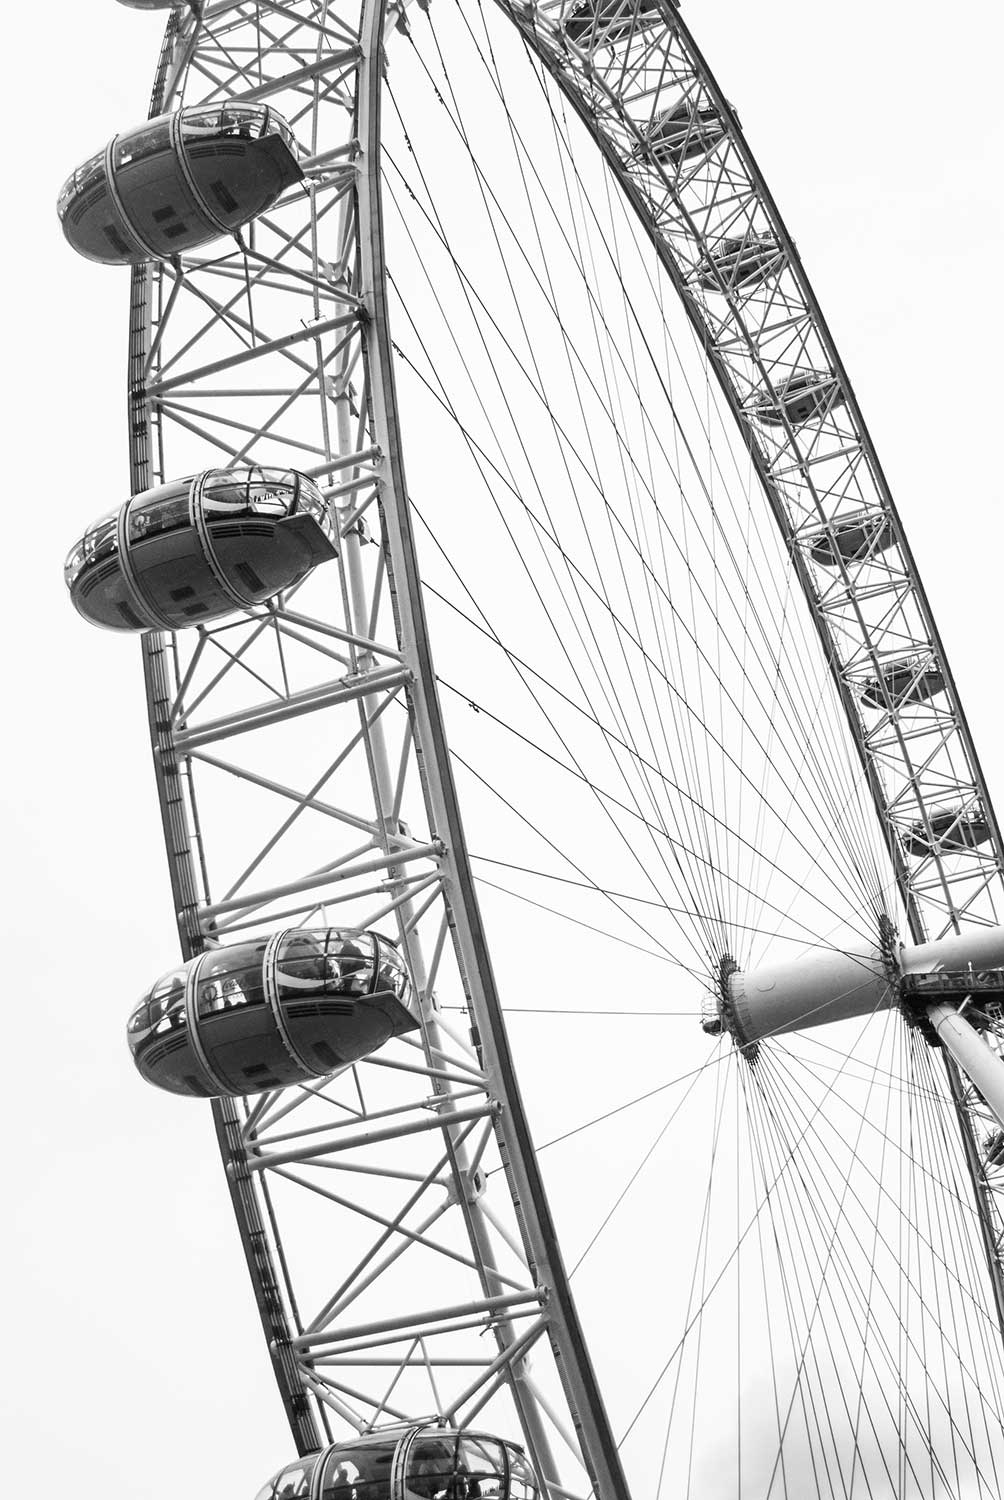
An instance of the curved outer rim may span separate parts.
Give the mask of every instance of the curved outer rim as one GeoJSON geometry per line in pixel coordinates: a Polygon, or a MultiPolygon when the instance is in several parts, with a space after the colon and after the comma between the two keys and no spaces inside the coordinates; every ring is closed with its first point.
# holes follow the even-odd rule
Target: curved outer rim
{"type": "MultiPolygon", "coordinates": [[[[859,750],[894,863],[915,942],[927,935],[908,863],[896,837],[886,794],[869,752],[864,725],[818,602],[812,573],[796,541],[766,455],[686,269],[658,229],[622,154],[603,126],[579,81],[596,82],[588,57],[563,43],[555,25],[560,7],[520,10],[498,0],[560,86],[592,135],[645,226],[678,291],[729,402],[788,545],[793,565],[810,605],[859,750]]],[[[680,43],[692,61],[694,81],[712,101],[725,128],[724,137],[745,167],[758,203],[776,233],[803,296],[815,332],[840,383],[883,507],[893,526],[910,588],[926,630],[927,640],[945,674],[953,731],[992,834],[993,868],[985,887],[1000,883],[1004,860],[1000,832],[986,793],[984,780],[935,627],[889,492],[842,365],[791,242],[729,107],[677,14],[667,3],[663,9],[667,37],[680,43]]],[[[321,1447],[320,1437],[289,1351],[290,1330],[250,1173],[232,1168],[239,1151],[240,1122],[233,1100],[217,1100],[213,1112],[244,1247],[278,1382],[295,1440],[301,1453],[321,1447]]],[[[171,757],[164,712],[169,702],[170,637],[153,635],[144,639],[143,651],[159,793],[184,956],[200,951],[202,939],[198,921],[198,828],[190,830],[183,813],[182,768],[171,757]]],[[[130,442],[134,490],[149,487],[154,445],[159,449],[160,434],[143,396],[141,371],[150,347],[150,309],[156,274],[148,265],[134,268],[130,348],[130,442]]],[[[162,112],[177,90],[194,47],[199,22],[175,10],[169,19],[154,89],[152,113],[162,112]]],[[[957,1103],[1000,1315],[1004,1310],[993,1222],[996,1205],[981,1173],[979,1151],[964,1101],[962,1084],[948,1069],[957,1103]]],[[[501,1025],[479,924],[475,921],[467,935],[488,980],[491,1050],[496,1050],[495,1019],[501,1025]]],[[[376,318],[374,345],[385,342],[385,394],[389,396],[388,419],[394,426],[393,381],[385,316],[376,318]]],[[[706,251],[707,244],[677,197],[677,229],[688,224],[694,244],[706,251]]],[[[448,816],[461,828],[450,785],[437,788],[448,816]]],[[[442,732],[434,695],[424,706],[434,738],[442,732]]],[[[512,1067],[501,1031],[502,1047],[490,1061],[506,1075],[512,1067]]],[[[366,0],[371,28],[383,9],[382,0],[366,0]]],[[[901,748],[906,750],[901,727],[891,704],[889,718],[901,748]]],[[[938,868],[946,892],[943,855],[936,848],[928,860],[938,868]]],[[[628,1495],[613,1479],[613,1487],[600,1486],[601,1495],[628,1495]]],[[[846,565],[840,568],[853,602],[853,589],[846,565]]],[[[760,364],[764,387],[770,390],[769,372],[760,364]]],[[[730,314],[738,312],[736,298],[728,294],[730,314]]],[[[374,259],[375,289],[383,269],[374,259]]],[[[919,812],[929,813],[917,786],[919,812]]],[[[674,185],[660,172],[669,198],[674,185]]],[[[951,911],[955,926],[968,913],[951,911]]],[[[466,866],[461,837],[458,863],[466,866]]],[[[399,453],[391,457],[401,479],[399,453]]],[[[620,1470],[615,1448],[610,1450],[616,1470],[620,1470]]],[[[785,422],[788,438],[797,436],[785,422]]]]}
{"type": "Polygon", "coordinates": [[[506,1104],[499,1135],[516,1202],[523,1206],[522,1225],[537,1283],[547,1289],[551,1341],[566,1389],[593,1489],[606,1500],[629,1500],[629,1490],[572,1297],[520,1093],[468,855],[431,654],[403,462],[388,311],[381,187],[380,118],[385,0],[363,0],[363,58],[357,94],[357,125],[362,151],[357,196],[362,295],[370,321],[366,339],[375,437],[384,453],[389,474],[382,507],[391,537],[388,561],[400,642],[417,675],[410,695],[418,742],[423,746],[424,792],[435,826],[446,839],[446,889],[467,988],[480,1035],[480,1048],[492,1094],[506,1104]]]}

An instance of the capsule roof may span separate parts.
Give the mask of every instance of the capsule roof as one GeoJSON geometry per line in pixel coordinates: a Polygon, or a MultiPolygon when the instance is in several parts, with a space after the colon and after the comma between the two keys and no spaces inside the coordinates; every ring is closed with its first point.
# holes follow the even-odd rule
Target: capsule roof
{"type": "Polygon", "coordinates": [[[292,131],[280,115],[264,104],[231,104],[189,107],[157,117],[117,136],[73,173],[58,195],[57,210],[67,240],[84,257],[108,264],[134,264],[169,258],[235,231],[272,206],[286,188],[302,179],[292,131]]]}
{"type": "Polygon", "coordinates": [[[126,1030],[136,1066],[146,1080],[168,1091],[197,1097],[251,1094],[322,1077],[379,1049],[386,1041],[417,1026],[407,970],[395,945],[380,933],[350,929],[293,929],[229,947],[209,950],[165,973],[135,1006],[126,1030]]]}
{"type": "Polygon", "coordinates": [[[534,1472],[521,1447],[510,1441],[480,1432],[425,1425],[378,1430],[355,1439],[334,1444],[315,1455],[308,1455],[284,1466],[261,1490],[256,1500],[366,1500],[476,1500],[476,1496],[498,1500],[539,1500],[540,1488],[534,1472]]]}
{"type": "Polygon", "coordinates": [[[259,604],[299,582],[314,567],[337,554],[335,525],[329,508],[314,481],[296,471],[241,466],[189,476],[138,494],[92,524],[67,557],[64,574],[75,607],[90,622],[115,630],[178,629],[210,621],[259,604]]]}

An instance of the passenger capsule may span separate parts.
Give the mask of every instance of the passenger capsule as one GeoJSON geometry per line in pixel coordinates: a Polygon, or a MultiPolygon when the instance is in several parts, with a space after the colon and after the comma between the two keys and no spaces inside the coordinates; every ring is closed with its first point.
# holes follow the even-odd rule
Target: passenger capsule
{"type": "Polygon", "coordinates": [[[689,101],[685,100],[672,109],[659,114],[644,133],[644,139],[632,153],[635,158],[648,158],[664,165],[678,167],[686,160],[709,153],[726,134],[726,126],[713,106],[696,107],[689,101]]]}
{"type": "Polygon", "coordinates": [[[151,1083],[173,1093],[196,1096],[246,1095],[316,1079],[374,1052],[390,1039],[417,1027],[411,1004],[411,987],[403,961],[394,944],[374,932],[332,929],[292,929],[264,938],[202,953],[163,976],[135,1007],[128,1024],[128,1039],[138,1071],[151,1083]]]}
{"type": "Polygon", "coordinates": [[[883,665],[880,676],[869,679],[862,685],[861,698],[867,706],[883,710],[889,701],[894,707],[904,704],[920,704],[930,699],[945,687],[944,675],[936,663],[929,657],[911,655],[888,661],[883,665]]]}
{"type": "Polygon", "coordinates": [[[262,1488],[256,1500],[481,1500],[538,1500],[541,1492],[537,1478],[522,1449],[513,1442],[473,1431],[429,1426],[378,1429],[354,1439],[342,1441],[286,1465],[262,1488]]]}
{"type": "Polygon", "coordinates": [[[130,8],[147,11],[189,8],[197,9],[198,5],[192,5],[190,0],[119,0],[120,3],[130,8]]]}
{"type": "Polygon", "coordinates": [[[962,811],[950,808],[932,809],[925,826],[924,820],[918,820],[903,834],[903,842],[910,853],[921,856],[935,852],[950,853],[964,849],[974,849],[992,840],[992,832],[986,814],[979,810],[962,811]]]}
{"type": "Polygon", "coordinates": [[[761,284],[777,272],[783,263],[783,254],[774,236],[769,232],[721,239],[705,253],[696,274],[697,281],[705,290],[714,291],[747,290],[761,284]]]}
{"type": "Polygon", "coordinates": [[[834,375],[815,371],[809,371],[791,376],[774,390],[759,394],[747,408],[758,421],[767,426],[781,426],[786,422],[793,427],[798,427],[810,420],[825,415],[833,409],[844,404],[845,397],[834,375]]]}
{"type": "Polygon", "coordinates": [[[274,110],[261,104],[188,107],[156,118],[114,138],[107,147],[80,166],[60,191],[57,208],[66,239],[84,257],[108,264],[134,264],[168,258],[234,232],[271,207],[286,188],[302,179],[292,130],[274,110]]]}
{"type": "Polygon", "coordinates": [[[243,467],[207,471],[138,494],[118,509],[92,523],[65,563],[65,578],[75,607],[90,622],[116,630],[177,629],[209,621],[258,604],[293,586],[319,564],[337,555],[334,522],[316,483],[296,471],[243,467]]]}
{"type": "Polygon", "coordinates": [[[828,567],[837,567],[840,561],[850,563],[876,558],[895,544],[895,538],[889,519],[882,512],[870,514],[862,513],[835,520],[828,529],[813,536],[809,543],[809,552],[815,562],[828,567]]]}
{"type": "MultiPolygon", "coordinates": [[[[562,26],[563,34],[576,46],[585,50],[601,46],[613,46],[662,24],[662,10],[658,0],[578,0],[566,10],[562,26]]],[[[678,5],[678,0],[670,0],[671,4],[678,5]]]]}

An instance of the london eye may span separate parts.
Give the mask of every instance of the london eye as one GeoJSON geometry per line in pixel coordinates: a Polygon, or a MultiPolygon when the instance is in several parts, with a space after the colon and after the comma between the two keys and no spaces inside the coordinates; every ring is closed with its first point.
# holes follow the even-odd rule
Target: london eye
{"type": "Polygon", "coordinates": [[[128,361],[130,489],[80,525],[65,566],[71,601],[90,623],[138,637],[180,953],[155,954],[127,1038],[144,1079],[207,1106],[289,1439],[261,1496],[337,1500],[674,1495],[988,1495],[1001,1492],[1004,1124],[1004,845],[947,657],[850,378],[731,103],[671,0],[437,7],[274,0],[138,6],[168,13],[151,99],[66,179],[58,213],[71,246],[132,276],[128,361]]]}

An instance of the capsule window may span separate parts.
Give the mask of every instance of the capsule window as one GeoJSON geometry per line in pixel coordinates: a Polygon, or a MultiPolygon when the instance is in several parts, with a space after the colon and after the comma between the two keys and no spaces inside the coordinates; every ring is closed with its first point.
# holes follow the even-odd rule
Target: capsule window
{"type": "Polygon", "coordinates": [[[216,471],[205,475],[201,491],[201,502],[207,521],[218,517],[245,513],[248,506],[248,482],[246,473],[242,472],[238,478],[227,471],[216,471]]]}
{"type": "Polygon", "coordinates": [[[281,990],[302,993],[365,995],[373,989],[375,940],[367,936],[356,937],[335,931],[328,935],[327,944],[321,936],[306,932],[292,932],[287,935],[278,956],[276,976],[281,990]],[[332,942],[336,952],[325,951],[332,942]]]}
{"type": "Polygon", "coordinates": [[[361,1446],[357,1448],[336,1448],[327,1455],[320,1491],[320,1500],[389,1500],[394,1444],[361,1446]]]}
{"type": "Polygon", "coordinates": [[[78,193],[84,193],[98,186],[104,187],[105,181],[105,162],[104,153],[98,153],[82,165],[71,180],[64,192],[72,186],[78,193]]]}
{"type": "Polygon", "coordinates": [[[185,137],[194,136],[203,136],[218,132],[221,124],[221,112],[218,108],[206,107],[187,111],[182,118],[182,126],[185,137]]]}
{"type": "Polygon", "coordinates": [[[144,493],[141,502],[130,504],[128,519],[128,537],[130,542],[136,542],[144,538],[188,526],[190,519],[189,497],[192,479],[186,478],[144,493]]]}
{"type": "Polygon", "coordinates": [[[248,961],[236,967],[234,950],[221,950],[211,954],[204,962],[199,974],[197,1008],[200,1019],[232,1009],[264,1005],[265,997],[262,973],[262,945],[249,952],[245,949],[248,961]]]}
{"type": "Polygon", "coordinates": [[[299,481],[294,509],[311,515],[323,524],[327,521],[328,507],[317,485],[311,480],[303,476],[299,476],[299,481]]]}
{"type": "Polygon", "coordinates": [[[484,1500],[503,1495],[505,1463],[501,1442],[481,1436],[462,1436],[459,1441],[456,1459],[456,1478],[452,1487],[456,1495],[456,1500],[484,1500]]]}
{"type": "Polygon", "coordinates": [[[168,151],[170,147],[170,118],[163,118],[142,129],[130,132],[117,140],[113,148],[113,170],[116,171],[131,164],[168,151]]]}
{"type": "Polygon", "coordinates": [[[310,1493],[310,1483],[316,1459],[312,1457],[290,1465],[285,1468],[260,1491],[257,1500],[306,1500],[310,1493]]]}
{"type": "Polygon", "coordinates": [[[128,1026],[129,1034],[136,1035],[153,1031],[169,1031],[185,1024],[184,1010],[187,976],[187,969],[180,968],[170,972],[157,981],[147,997],[137,1006],[130,1019],[128,1026]]]}
{"type": "Polygon", "coordinates": [[[413,1444],[408,1455],[406,1490],[421,1500],[435,1500],[442,1495],[456,1496],[456,1500],[468,1500],[467,1486],[461,1488],[454,1482],[462,1471],[456,1438],[434,1435],[419,1435],[413,1444]]]}
{"type": "Polygon", "coordinates": [[[261,134],[264,123],[264,112],[260,109],[244,106],[229,105],[224,108],[222,118],[222,127],[225,133],[239,136],[251,140],[261,134]]]}
{"type": "Polygon", "coordinates": [[[380,959],[376,986],[376,990],[389,990],[400,998],[408,986],[408,976],[403,960],[397,952],[385,944],[381,944],[380,959]]]}
{"type": "Polygon", "coordinates": [[[524,1454],[510,1447],[509,1452],[510,1469],[509,1492],[509,1500],[538,1500],[539,1490],[534,1472],[524,1454]]]}
{"type": "Polygon", "coordinates": [[[83,540],[85,559],[89,562],[96,562],[115,553],[118,545],[118,511],[109,514],[99,520],[88,530],[83,540]]]}
{"type": "Polygon", "coordinates": [[[326,989],[328,993],[341,994],[367,994],[372,988],[376,942],[369,946],[365,937],[352,939],[338,934],[333,934],[339,947],[335,953],[328,953],[326,961],[326,989]]]}

